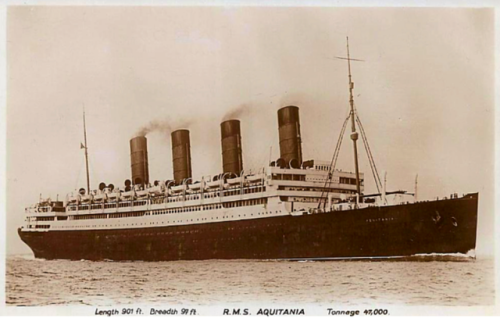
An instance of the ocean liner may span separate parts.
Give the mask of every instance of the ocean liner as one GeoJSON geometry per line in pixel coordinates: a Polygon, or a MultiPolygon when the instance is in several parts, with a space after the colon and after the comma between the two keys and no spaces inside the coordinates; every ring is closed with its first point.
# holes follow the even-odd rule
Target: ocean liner
{"type": "MultiPolygon", "coordinates": [[[[34,252],[35,257],[48,259],[133,260],[158,261],[220,259],[321,259],[385,258],[437,253],[467,253],[476,247],[478,193],[462,195],[453,194],[445,198],[428,201],[418,201],[417,186],[413,194],[403,191],[387,191],[377,171],[365,132],[354,105],[349,50],[348,52],[350,112],[344,123],[331,161],[304,160],[302,155],[299,110],[298,106],[287,106],[278,110],[280,158],[257,171],[243,170],[240,120],[231,119],[221,123],[222,173],[212,176],[205,176],[194,182],[192,177],[189,130],[181,129],[172,132],[173,180],[149,180],[147,139],[144,135],[130,139],[131,177],[121,189],[110,184],[101,183],[96,191],[90,188],[87,160],[87,189],[68,195],[64,201],[41,200],[36,204],[26,209],[26,222],[18,231],[21,238],[34,252]],[[377,189],[373,194],[364,194],[364,174],[359,172],[357,142],[360,134],[366,150],[377,189]],[[350,123],[355,172],[347,172],[335,168],[345,130],[350,123]]],[[[84,127],[85,154],[87,158],[87,141],[84,127]]]]}

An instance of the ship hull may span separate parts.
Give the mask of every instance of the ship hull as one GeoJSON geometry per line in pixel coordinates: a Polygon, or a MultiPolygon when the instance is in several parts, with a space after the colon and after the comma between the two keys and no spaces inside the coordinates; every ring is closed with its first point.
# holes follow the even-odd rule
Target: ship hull
{"type": "Polygon", "coordinates": [[[65,231],[49,231],[43,232],[19,230],[20,238],[33,250],[35,257],[48,259],[129,260],[158,261],[222,259],[335,259],[408,256],[419,254],[444,253],[466,253],[476,248],[478,194],[471,194],[459,199],[434,201],[411,204],[370,208],[295,216],[290,215],[247,220],[200,224],[132,229],[65,231]]]}

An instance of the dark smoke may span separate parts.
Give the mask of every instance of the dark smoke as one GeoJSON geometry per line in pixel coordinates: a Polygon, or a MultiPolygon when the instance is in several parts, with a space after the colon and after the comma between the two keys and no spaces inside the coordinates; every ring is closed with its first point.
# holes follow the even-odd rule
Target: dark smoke
{"type": "Polygon", "coordinates": [[[157,132],[163,134],[169,134],[173,131],[177,129],[184,128],[188,128],[191,124],[193,120],[177,120],[174,122],[171,118],[169,118],[158,120],[153,120],[139,129],[134,136],[145,136],[151,133],[157,132]]]}
{"type": "Polygon", "coordinates": [[[224,115],[222,121],[224,121],[234,119],[240,119],[245,113],[249,112],[250,108],[251,107],[247,104],[242,104],[240,105],[234,109],[230,110],[229,112],[224,115]]]}
{"type": "Polygon", "coordinates": [[[169,120],[153,120],[138,130],[135,135],[138,136],[145,136],[152,132],[162,132],[168,134],[171,130],[171,128],[169,120]]]}

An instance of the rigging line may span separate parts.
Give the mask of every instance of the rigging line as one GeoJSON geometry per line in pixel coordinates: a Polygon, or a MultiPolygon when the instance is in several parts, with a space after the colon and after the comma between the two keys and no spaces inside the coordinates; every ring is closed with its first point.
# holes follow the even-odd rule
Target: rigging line
{"type": "MultiPolygon", "coordinates": [[[[366,137],[363,133],[361,129],[360,130],[363,142],[369,161],[372,173],[374,178],[375,184],[377,188],[378,193],[380,193],[380,190],[376,175],[375,173],[374,164],[368,150],[367,146],[367,142],[366,137]]],[[[358,118],[355,119],[359,126],[359,123],[358,118]]]]}
{"type": "Polygon", "coordinates": [[[336,162],[337,157],[338,159],[338,154],[341,146],[347,123],[350,117],[350,113],[346,118],[341,129],[341,132],[334,151],[330,165],[329,172],[327,179],[325,181],[321,195],[318,205],[318,209],[320,207],[325,193],[326,188],[331,182],[332,176],[335,168],[336,162]]]}
{"type": "Polygon", "coordinates": [[[332,166],[334,163],[335,158],[339,148],[339,143],[340,145],[342,138],[343,140],[344,128],[346,121],[344,121],[344,123],[341,129],[341,131],[339,135],[339,138],[336,145],[332,158],[330,165],[328,176],[326,180],[322,190],[320,199],[318,203],[318,208],[320,208],[325,192],[328,182],[329,179],[331,179],[331,175],[330,171],[332,166]]]}
{"type": "MultiPolygon", "coordinates": [[[[332,164],[330,165],[328,178],[327,181],[327,187],[331,187],[330,186],[333,180],[333,173],[334,173],[340,151],[346,128],[350,118],[350,114],[346,119],[343,126],[341,133],[341,138],[332,164]]],[[[325,208],[326,204],[326,200],[323,207],[325,208]]]]}
{"type": "Polygon", "coordinates": [[[374,168],[375,168],[375,172],[378,179],[380,185],[382,186],[382,184],[378,170],[376,166],[374,158],[369,144],[368,141],[366,133],[360,119],[359,120],[359,116],[356,115],[357,118],[361,129],[360,129],[365,137],[370,155],[372,159],[374,168]]]}
{"type": "Polygon", "coordinates": [[[86,170],[87,188],[87,192],[90,193],[90,184],[88,156],[87,136],[86,130],[85,111],[85,107],[83,107],[83,118],[84,138],[84,146],[85,150],[86,170]]]}
{"type": "MultiPolygon", "coordinates": [[[[362,131],[360,127],[360,130],[362,138],[365,148],[367,156],[369,160],[370,165],[373,175],[378,191],[380,191],[377,177],[376,178],[374,167],[374,160],[369,149],[368,148],[368,142],[363,130],[362,131]]],[[[356,116],[356,121],[361,128],[359,117],[356,116]]]]}
{"type": "MultiPolygon", "coordinates": [[[[381,182],[379,178],[374,159],[369,148],[368,140],[367,140],[366,136],[363,131],[362,133],[363,143],[364,143],[367,154],[370,164],[375,183],[376,183],[377,189],[380,194],[380,189],[382,186],[381,182]]],[[[357,120],[358,124],[359,126],[359,120],[358,122],[357,120]]]]}
{"type": "Polygon", "coordinates": [[[371,168],[375,183],[377,187],[378,192],[380,193],[380,188],[382,188],[382,184],[378,172],[373,155],[370,148],[366,134],[366,133],[359,117],[357,111],[356,107],[354,107],[355,112],[356,120],[360,129],[361,134],[367,155],[371,168]]]}
{"type": "Polygon", "coordinates": [[[333,166],[333,168],[331,164],[330,166],[330,169],[333,174],[333,169],[334,169],[337,162],[340,151],[341,146],[343,138],[347,125],[350,115],[346,118],[346,119],[344,123],[343,129],[341,133],[342,133],[342,138],[339,145],[334,159],[333,166]]]}
{"type": "MultiPolygon", "coordinates": [[[[350,114],[346,119],[343,126],[341,133],[341,138],[336,152],[334,155],[334,159],[332,163],[330,165],[328,177],[326,181],[326,186],[324,189],[325,191],[325,188],[330,186],[333,180],[333,174],[335,170],[336,165],[340,151],[342,142],[344,137],[345,131],[347,127],[348,122],[350,118],[350,114]]],[[[326,206],[326,201],[324,201],[323,204],[323,208],[327,207],[326,206]]],[[[321,199],[322,201],[324,190],[323,192],[321,199]]]]}
{"type": "Polygon", "coordinates": [[[373,155],[371,151],[370,145],[369,145],[366,133],[360,119],[358,115],[356,113],[356,118],[360,128],[360,130],[364,139],[366,142],[367,152],[368,152],[372,162],[373,162],[374,171],[376,178],[377,178],[380,185],[382,188],[382,183],[374,160],[373,155]]]}
{"type": "Polygon", "coordinates": [[[336,149],[336,154],[334,153],[335,156],[334,161],[336,165],[337,160],[339,155],[340,149],[342,142],[346,127],[347,124],[349,119],[350,119],[351,114],[351,110],[349,110],[347,114],[346,118],[344,122],[344,124],[341,130],[341,134],[342,140],[340,140],[340,144],[338,145],[338,149],[336,149]]]}
{"type": "Polygon", "coordinates": [[[328,182],[327,186],[329,187],[331,184],[333,175],[336,165],[340,151],[342,142],[344,137],[345,132],[349,118],[348,117],[345,121],[345,122],[341,131],[341,138],[335,153],[334,152],[334,157],[330,165],[329,169],[329,173],[328,178],[326,181],[328,182]]]}

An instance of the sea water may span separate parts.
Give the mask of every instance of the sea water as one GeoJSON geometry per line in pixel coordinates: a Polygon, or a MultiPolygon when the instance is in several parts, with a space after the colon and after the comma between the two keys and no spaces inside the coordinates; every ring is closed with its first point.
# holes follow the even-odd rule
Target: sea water
{"type": "Polygon", "coordinates": [[[6,305],[38,306],[53,305],[81,305],[100,306],[142,303],[160,306],[179,305],[194,305],[198,306],[231,305],[236,306],[252,303],[308,305],[323,304],[340,304],[348,306],[359,306],[367,304],[448,306],[492,305],[494,301],[494,258],[440,257],[418,257],[402,260],[371,260],[315,262],[227,260],[155,262],[134,262],[47,260],[34,259],[32,255],[7,256],[6,271],[6,305]]]}

